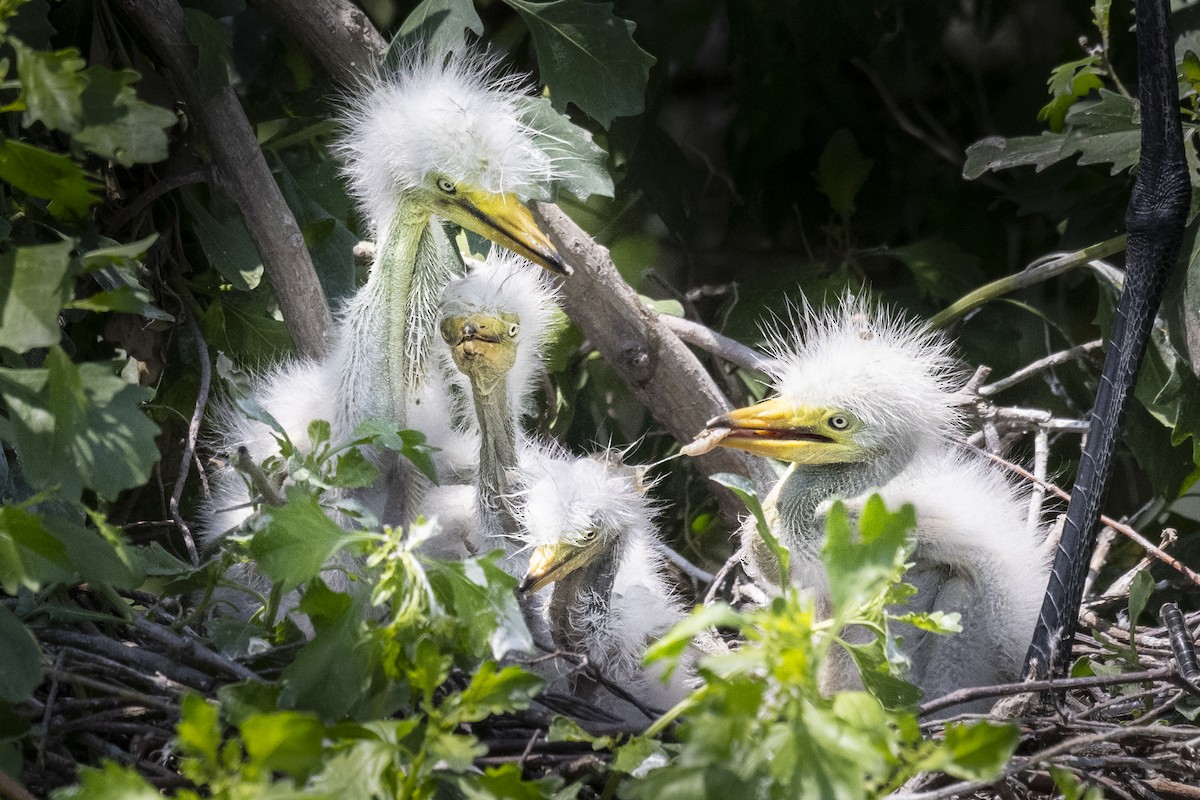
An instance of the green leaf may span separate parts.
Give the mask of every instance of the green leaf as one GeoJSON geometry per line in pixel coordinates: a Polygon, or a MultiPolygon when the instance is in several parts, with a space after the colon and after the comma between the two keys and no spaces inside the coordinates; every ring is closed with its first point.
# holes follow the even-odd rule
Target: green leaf
{"type": "Polygon", "coordinates": [[[590,132],[574,123],[565,115],[555,111],[549,99],[544,97],[525,97],[520,100],[522,121],[536,132],[534,141],[553,161],[558,177],[555,182],[555,190],[564,190],[583,202],[593,195],[614,197],[613,181],[607,166],[607,154],[594,140],[590,132]]]}
{"type": "Polygon", "coordinates": [[[980,720],[968,723],[950,723],[945,726],[943,749],[948,759],[937,768],[955,777],[966,780],[988,780],[997,776],[1008,762],[1020,740],[1020,733],[1016,724],[999,724],[980,720]]]}
{"type": "Polygon", "coordinates": [[[475,9],[473,0],[422,0],[407,16],[388,49],[389,58],[411,46],[415,42],[421,42],[429,53],[459,52],[465,45],[463,30],[469,30],[477,36],[482,36],[484,32],[483,23],[475,9]]]}
{"type": "Polygon", "coordinates": [[[262,260],[247,231],[240,215],[232,204],[223,202],[219,204],[217,209],[220,219],[201,203],[193,190],[182,193],[192,220],[192,229],[208,261],[234,288],[244,291],[254,289],[260,283],[263,272],[262,260]]]}
{"type": "Polygon", "coordinates": [[[1084,165],[1104,163],[1111,164],[1110,173],[1114,175],[1135,165],[1140,153],[1140,129],[1136,123],[1133,102],[1121,95],[1101,89],[1099,101],[1077,103],[1067,115],[1066,122],[1070,130],[1065,133],[1044,133],[1036,137],[989,137],[969,146],[963,172],[964,178],[975,179],[985,172],[1030,165],[1040,171],[1051,165],[1078,155],[1077,163],[1084,165]]]}
{"type": "Polygon", "coordinates": [[[220,23],[210,15],[196,8],[185,8],[185,31],[189,40],[198,48],[199,60],[197,67],[197,77],[204,97],[207,98],[229,85],[228,66],[232,61],[228,37],[220,23]]]}
{"type": "Polygon", "coordinates": [[[74,243],[65,241],[52,244],[17,248],[0,254],[0,345],[19,353],[38,347],[49,347],[58,343],[61,337],[58,315],[65,302],[69,299],[72,287],[70,253],[74,243]]]}
{"type": "Polygon", "coordinates": [[[494,714],[508,713],[528,707],[532,698],[538,694],[545,682],[542,678],[516,666],[508,666],[497,672],[495,662],[488,661],[483,663],[472,677],[470,684],[454,699],[450,718],[455,722],[476,722],[494,714]]]}
{"type": "Polygon", "coordinates": [[[933,300],[950,301],[962,296],[984,281],[979,267],[980,257],[965,251],[953,243],[937,237],[931,237],[898,247],[886,249],[886,253],[900,260],[912,273],[916,286],[926,298],[933,300]]]}
{"type": "Polygon", "coordinates": [[[425,746],[429,757],[440,765],[444,769],[460,773],[469,771],[477,758],[481,757],[487,753],[487,747],[481,744],[474,736],[454,734],[448,731],[437,731],[430,734],[426,740],[425,746]]]}
{"type": "Polygon", "coordinates": [[[889,619],[901,623],[905,623],[921,630],[937,633],[957,633],[962,631],[961,622],[961,616],[959,612],[950,612],[935,611],[927,613],[917,613],[913,612],[896,615],[889,615],[889,619]]]}
{"type": "Polygon", "coordinates": [[[52,796],[56,800],[71,800],[75,798],[90,800],[161,800],[162,794],[130,767],[123,767],[112,761],[107,761],[99,768],[82,766],[77,775],[78,784],[55,791],[52,796]]]}
{"type": "Polygon", "coordinates": [[[27,128],[38,121],[52,129],[72,134],[79,129],[83,113],[81,97],[88,82],[82,72],[85,62],[74,48],[50,52],[33,50],[12,39],[12,44],[18,55],[18,73],[21,84],[21,99],[25,107],[24,124],[27,128]]]}
{"type": "Polygon", "coordinates": [[[906,505],[896,512],[889,512],[878,495],[872,495],[865,504],[858,521],[859,535],[855,541],[846,506],[840,501],[835,503],[827,516],[827,536],[821,552],[822,560],[827,570],[835,617],[843,618],[856,607],[888,587],[901,574],[908,547],[907,533],[915,527],[915,514],[912,505],[906,505]]]}
{"type": "Polygon", "coordinates": [[[858,668],[865,688],[886,708],[893,711],[913,710],[922,697],[920,689],[894,674],[887,658],[885,642],[878,637],[870,642],[844,645],[858,668]]]}
{"type": "Polygon", "coordinates": [[[28,699],[42,680],[41,652],[35,637],[6,606],[0,605],[0,702],[21,703],[28,699]]]}
{"type": "Polygon", "coordinates": [[[292,485],[288,490],[285,506],[265,506],[253,524],[255,532],[250,544],[250,551],[264,574],[282,587],[282,591],[287,592],[317,576],[331,556],[350,540],[351,536],[325,514],[316,498],[292,485]]]}
{"type": "Polygon", "coordinates": [[[0,396],[8,406],[9,416],[0,432],[16,446],[27,479],[37,488],[59,485],[62,496],[70,501],[78,497],[83,487],[94,489],[103,499],[114,500],[121,491],[145,483],[159,454],[154,441],[159,429],[145,415],[140,407],[153,391],[129,384],[116,375],[113,364],[97,363],[73,364],[59,348],[53,346],[46,357],[47,369],[16,370],[0,368],[0,396]]]}
{"type": "Polygon", "coordinates": [[[1099,54],[1091,54],[1083,59],[1058,66],[1052,72],[1048,81],[1048,85],[1052,100],[1038,112],[1038,120],[1048,122],[1052,131],[1060,132],[1063,128],[1067,113],[1076,101],[1104,85],[1100,77],[1103,72],[1099,54]]]}
{"type": "Polygon", "coordinates": [[[571,102],[606,128],[615,117],[639,114],[644,108],[644,90],[654,58],[639,47],[633,39],[634,23],[614,16],[611,3],[582,3],[575,0],[553,0],[549,2],[532,2],[528,0],[504,0],[519,13],[529,28],[538,56],[539,69],[544,82],[550,87],[552,104],[557,111],[564,111],[571,102]]]}
{"type": "Polygon", "coordinates": [[[48,531],[41,516],[12,505],[4,505],[0,510],[0,590],[14,597],[21,587],[36,591],[46,584],[69,580],[73,574],[66,547],[48,531]]]}
{"type": "Polygon", "coordinates": [[[746,506],[755,518],[757,531],[770,551],[775,557],[779,566],[779,586],[788,586],[790,573],[789,561],[790,553],[774,534],[766,520],[757,492],[752,483],[744,477],[733,473],[718,473],[709,476],[710,480],[731,490],[746,506]]]}
{"type": "Polygon", "coordinates": [[[645,664],[664,659],[671,659],[670,669],[674,668],[676,661],[685,651],[697,634],[715,627],[740,628],[745,622],[744,617],[723,602],[717,602],[692,609],[692,613],[674,626],[660,638],[648,647],[643,657],[645,664]]]}
{"type": "Polygon", "coordinates": [[[0,178],[34,197],[40,197],[50,201],[49,211],[57,217],[76,217],[84,215],[90,207],[101,200],[95,193],[103,187],[66,156],[52,153],[37,147],[10,139],[0,139],[0,178]]]}
{"type": "Polygon", "coordinates": [[[336,460],[336,471],[332,484],[342,488],[359,488],[372,485],[379,477],[379,469],[365,457],[361,449],[353,448],[339,455],[336,460]]]}
{"type": "Polygon", "coordinates": [[[352,295],[357,287],[353,250],[359,239],[342,221],[349,215],[349,210],[341,210],[346,201],[345,195],[336,179],[315,166],[304,164],[294,172],[282,158],[277,160],[277,178],[282,193],[303,233],[326,298],[332,303],[352,295]]]}
{"type": "Polygon", "coordinates": [[[522,778],[523,769],[519,764],[507,763],[500,766],[487,766],[482,773],[467,773],[457,777],[456,785],[461,791],[466,800],[495,800],[500,797],[506,800],[568,800],[576,797],[582,784],[577,784],[573,791],[569,789],[567,794],[552,794],[562,783],[562,779],[553,775],[533,781],[527,781],[522,778]]]}
{"type": "Polygon", "coordinates": [[[457,627],[463,652],[481,655],[489,654],[498,660],[510,652],[530,651],[534,646],[515,594],[516,580],[495,564],[493,556],[457,562],[429,560],[425,562],[426,575],[439,601],[458,622],[457,627]]]}
{"type": "MultiPolygon", "coordinates": [[[[1140,618],[1146,606],[1155,587],[1155,582],[1149,573],[1149,569],[1143,569],[1135,573],[1129,591],[1128,608],[1130,629],[1132,630],[1140,618]]],[[[1131,641],[1135,646],[1137,642],[1131,641]]]]}
{"type": "MultiPolygon", "coordinates": [[[[363,621],[361,604],[356,603],[348,607],[344,613],[320,627],[315,638],[304,647],[283,671],[280,681],[282,688],[278,701],[281,707],[311,711],[330,721],[341,718],[362,702],[378,659],[378,650],[366,633],[363,621]]],[[[300,610],[307,610],[303,601],[300,610]]]]}
{"type": "Polygon", "coordinates": [[[140,163],[153,163],[164,160],[168,154],[168,138],[165,131],[177,122],[174,112],[142,102],[132,87],[141,76],[133,70],[112,71],[96,66],[86,71],[87,87],[82,96],[83,110],[83,126],[71,137],[74,142],[92,152],[128,167],[140,163]]]}
{"type": "Polygon", "coordinates": [[[218,718],[218,709],[198,694],[189,693],[184,696],[181,707],[182,717],[177,727],[177,736],[180,749],[186,754],[210,764],[216,764],[221,740],[221,736],[218,718]]]}
{"type": "Polygon", "coordinates": [[[425,435],[419,431],[400,429],[393,423],[377,419],[367,419],[360,423],[353,435],[353,442],[360,444],[371,444],[385,447],[398,452],[419,469],[424,476],[437,484],[437,469],[430,455],[436,450],[425,443],[425,435]]]}
{"type": "Polygon", "coordinates": [[[821,192],[829,198],[831,207],[844,221],[848,221],[856,211],[854,199],[866,181],[874,162],[863,156],[852,133],[846,129],[838,129],[829,140],[819,159],[817,168],[813,175],[821,192]]]}
{"type": "Polygon", "coordinates": [[[277,711],[270,713],[252,715],[238,725],[244,744],[250,766],[267,774],[278,771],[302,780],[320,767],[325,727],[314,715],[295,711],[277,711]]]}

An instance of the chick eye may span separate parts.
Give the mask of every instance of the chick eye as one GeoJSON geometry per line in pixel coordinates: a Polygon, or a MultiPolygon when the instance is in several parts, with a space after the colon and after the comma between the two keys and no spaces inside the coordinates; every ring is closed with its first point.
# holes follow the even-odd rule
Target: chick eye
{"type": "Polygon", "coordinates": [[[438,178],[436,184],[438,189],[447,194],[456,194],[456,187],[451,181],[445,178],[438,178]]]}
{"type": "Polygon", "coordinates": [[[835,415],[829,418],[828,423],[831,428],[835,430],[845,430],[850,426],[850,422],[849,418],[843,415],[835,415]]]}
{"type": "Polygon", "coordinates": [[[595,539],[597,535],[597,530],[593,528],[594,529],[589,529],[583,532],[580,538],[582,542],[589,542],[595,539]]]}
{"type": "Polygon", "coordinates": [[[519,333],[520,328],[519,324],[511,324],[508,330],[508,336],[511,338],[515,338],[519,333]]]}

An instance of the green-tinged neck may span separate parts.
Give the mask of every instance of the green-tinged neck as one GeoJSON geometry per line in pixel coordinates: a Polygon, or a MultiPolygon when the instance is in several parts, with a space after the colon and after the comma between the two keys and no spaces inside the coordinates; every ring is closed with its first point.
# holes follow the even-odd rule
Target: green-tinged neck
{"type": "Polygon", "coordinates": [[[472,378],[472,392],[480,430],[480,447],[478,479],[480,504],[484,512],[496,525],[492,526],[507,535],[517,534],[519,528],[512,506],[512,496],[515,488],[513,478],[517,473],[516,428],[508,403],[506,380],[501,380],[488,390],[472,378]]]}
{"type": "Polygon", "coordinates": [[[341,372],[339,409],[341,434],[349,434],[362,420],[373,417],[405,424],[406,402],[424,374],[441,290],[456,272],[461,260],[440,224],[431,224],[430,214],[403,204],[388,225],[381,229],[375,259],[367,282],[348,304],[335,362],[341,372]]]}
{"type": "Polygon", "coordinates": [[[819,557],[825,529],[824,518],[817,515],[817,509],[824,502],[834,497],[851,498],[871,488],[876,482],[872,473],[862,464],[803,465],[793,464],[767,499],[765,510],[776,518],[776,533],[793,554],[793,558],[817,561],[819,557]]]}
{"type": "Polygon", "coordinates": [[[611,614],[611,598],[618,566],[617,548],[609,548],[588,563],[554,583],[548,611],[551,634],[557,647],[570,652],[589,653],[596,646],[603,626],[611,614]]]}

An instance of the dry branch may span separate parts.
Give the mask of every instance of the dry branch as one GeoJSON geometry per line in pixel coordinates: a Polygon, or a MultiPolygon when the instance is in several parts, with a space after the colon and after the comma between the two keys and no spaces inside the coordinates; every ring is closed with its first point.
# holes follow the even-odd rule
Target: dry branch
{"type": "Polygon", "coordinates": [[[151,43],[186,103],[188,115],[211,148],[219,186],[237,204],[281,307],[284,320],[300,354],[316,357],[326,352],[332,319],[302,234],[263,157],[253,130],[231,86],[226,86],[208,97],[197,79],[198,52],[184,32],[184,12],[175,0],[117,0],[117,5],[134,21],[151,43]]]}

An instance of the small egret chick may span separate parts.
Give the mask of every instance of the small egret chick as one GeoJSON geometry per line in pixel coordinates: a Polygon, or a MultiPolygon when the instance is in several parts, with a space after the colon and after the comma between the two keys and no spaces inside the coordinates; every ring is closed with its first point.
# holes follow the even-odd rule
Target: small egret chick
{"type": "MultiPolygon", "coordinates": [[[[771,339],[777,366],[771,382],[778,396],[715,418],[687,452],[693,455],[719,445],[790,462],[790,467],[763,504],[773,531],[791,551],[791,581],[812,591],[824,613],[828,613],[828,581],[820,559],[827,510],[833,499],[844,499],[852,511],[876,491],[892,509],[909,502],[916,508],[915,549],[907,579],[919,589],[905,610],[959,612],[963,632],[943,636],[902,626],[902,650],[912,662],[911,680],[931,699],[956,689],[1017,680],[1049,576],[1045,530],[1027,523],[1027,501],[999,468],[959,447],[963,426],[953,392],[961,384],[946,338],[891,313],[872,309],[862,299],[844,298],[838,307],[822,312],[805,307],[794,330],[776,330],[771,339]]],[[[751,570],[763,581],[778,581],[778,568],[752,524],[741,531],[751,570]]],[[[856,669],[847,657],[835,660],[827,688],[838,689],[860,685],[856,669]]]]}
{"type": "Polygon", "coordinates": [[[522,534],[533,549],[519,592],[528,596],[553,583],[553,589],[544,611],[555,645],[564,650],[582,654],[606,676],[640,700],[662,710],[673,705],[687,694],[687,668],[674,671],[669,682],[663,682],[661,670],[641,666],[645,649],[685,616],[685,607],[664,579],[666,564],[653,520],[656,510],[644,492],[635,468],[618,463],[611,453],[591,457],[542,460],[527,470],[520,511],[522,534]]]}

